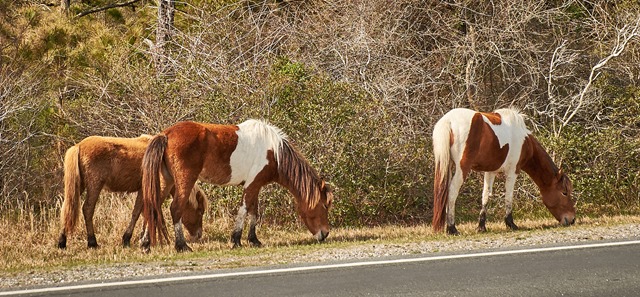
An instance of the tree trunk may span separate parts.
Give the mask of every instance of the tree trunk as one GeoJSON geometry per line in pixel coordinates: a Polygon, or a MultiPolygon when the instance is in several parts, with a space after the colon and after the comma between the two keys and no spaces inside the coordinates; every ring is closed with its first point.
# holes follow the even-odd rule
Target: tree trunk
{"type": "Polygon", "coordinates": [[[158,11],[158,25],[156,33],[155,54],[156,69],[159,76],[163,78],[170,78],[174,76],[174,73],[170,58],[170,42],[173,36],[173,29],[175,9],[175,0],[159,0],[158,11]]]}
{"type": "Polygon", "coordinates": [[[68,13],[70,5],[70,0],[61,0],[60,3],[60,10],[64,13],[68,13]]]}

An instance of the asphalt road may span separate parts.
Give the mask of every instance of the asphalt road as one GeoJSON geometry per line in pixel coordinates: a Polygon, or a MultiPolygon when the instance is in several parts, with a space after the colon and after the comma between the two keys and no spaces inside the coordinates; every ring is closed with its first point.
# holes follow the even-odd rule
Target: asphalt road
{"type": "Polygon", "coordinates": [[[467,254],[442,254],[420,255],[402,259],[398,258],[376,259],[370,261],[333,263],[329,265],[318,265],[218,271],[207,274],[182,275],[161,279],[129,280],[124,282],[93,285],[89,284],[66,288],[54,288],[52,292],[42,288],[34,291],[13,292],[37,296],[184,296],[188,297],[205,296],[640,296],[640,241],[628,241],[621,243],[596,243],[575,248],[559,247],[543,247],[539,249],[487,251],[467,254]]]}

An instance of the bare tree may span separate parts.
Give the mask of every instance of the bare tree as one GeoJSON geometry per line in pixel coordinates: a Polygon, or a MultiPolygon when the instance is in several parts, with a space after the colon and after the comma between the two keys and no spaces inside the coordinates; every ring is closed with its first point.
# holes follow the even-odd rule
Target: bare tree
{"type": "Polygon", "coordinates": [[[634,25],[625,25],[617,31],[616,39],[610,53],[605,57],[598,61],[591,69],[586,83],[580,92],[575,96],[573,98],[571,106],[567,108],[561,120],[561,124],[555,132],[556,136],[560,135],[562,128],[566,126],[581,109],[585,102],[585,97],[593,83],[601,73],[601,68],[605,67],[610,60],[622,54],[629,42],[634,38],[640,36],[640,17],[636,20],[634,25]]]}
{"type": "Polygon", "coordinates": [[[156,41],[153,47],[153,51],[157,72],[159,77],[172,77],[175,75],[171,63],[170,56],[171,50],[169,49],[169,45],[173,38],[174,34],[174,26],[175,4],[175,0],[159,0],[158,11],[158,22],[156,32],[156,41]]]}

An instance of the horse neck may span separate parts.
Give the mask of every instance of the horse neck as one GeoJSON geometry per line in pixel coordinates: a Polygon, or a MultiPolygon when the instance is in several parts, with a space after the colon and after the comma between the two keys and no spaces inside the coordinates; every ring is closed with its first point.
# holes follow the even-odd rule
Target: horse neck
{"type": "Polygon", "coordinates": [[[527,173],[538,187],[542,191],[550,187],[558,171],[558,169],[547,152],[544,149],[533,135],[528,135],[525,139],[522,154],[527,155],[531,156],[521,161],[522,165],[521,169],[527,173]]]}

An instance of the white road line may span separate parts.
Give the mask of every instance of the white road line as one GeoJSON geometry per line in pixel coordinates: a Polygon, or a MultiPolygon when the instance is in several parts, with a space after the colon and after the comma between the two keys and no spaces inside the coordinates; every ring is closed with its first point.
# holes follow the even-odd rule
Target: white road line
{"type": "Polygon", "coordinates": [[[92,284],[55,287],[9,291],[0,291],[0,296],[46,293],[113,287],[166,283],[184,281],[202,280],[244,276],[272,274],[331,269],[370,266],[384,265],[404,263],[423,262],[445,260],[494,256],[533,253],[582,249],[619,246],[640,244],[640,240],[600,243],[566,246],[499,251],[465,254],[448,255],[425,257],[361,262],[335,264],[299,267],[284,268],[252,271],[244,271],[224,273],[160,278],[92,284]]]}

